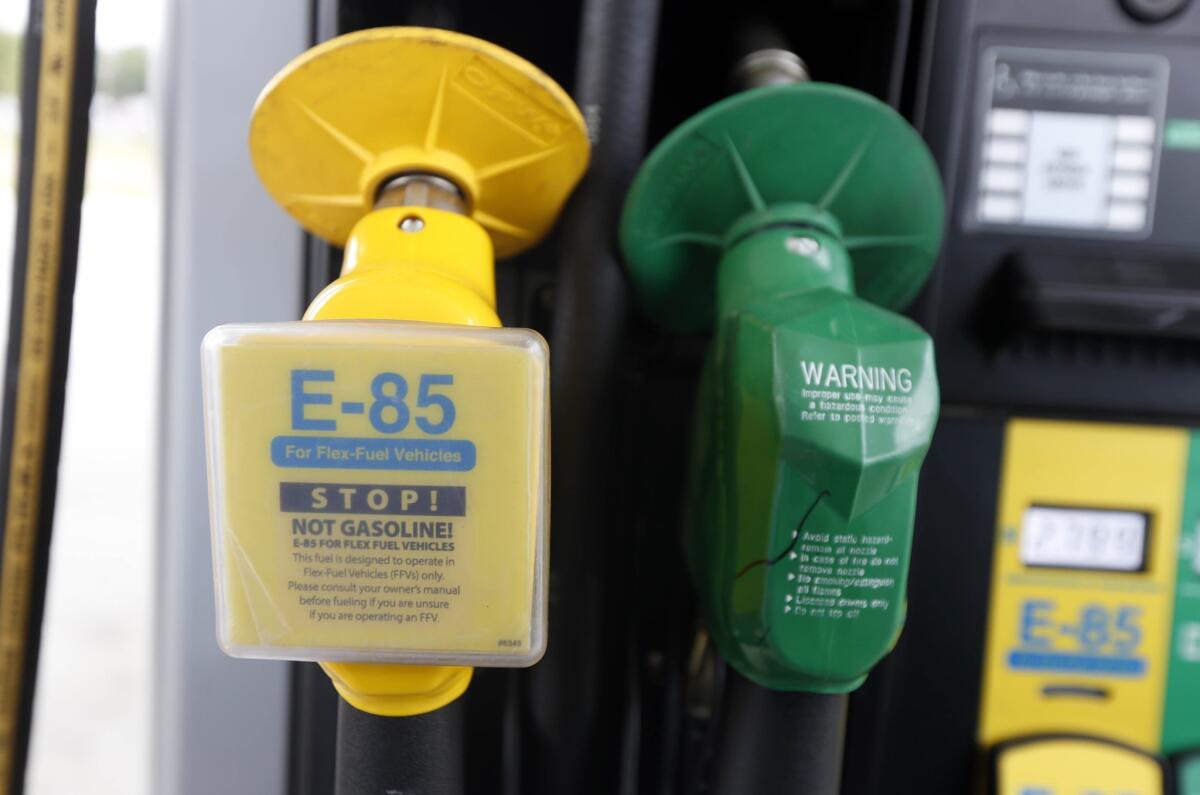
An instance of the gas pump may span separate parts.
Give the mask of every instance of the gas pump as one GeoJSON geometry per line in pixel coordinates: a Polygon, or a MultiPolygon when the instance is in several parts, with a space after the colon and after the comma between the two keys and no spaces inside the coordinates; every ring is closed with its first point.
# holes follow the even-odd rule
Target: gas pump
{"type": "Polygon", "coordinates": [[[497,328],[492,254],[505,257],[533,245],[544,235],[587,164],[588,144],[579,110],[553,81],[516,55],[472,37],[429,28],[387,28],[350,33],[312,49],[284,68],[265,89],[255,109],[249,142],[257,171],[270,194],[309,231],[346,250],[341,276],[318,295],[301,322],[218,327],[204,343],[205,400],[219,640],[232,656],[320,661],[339,693],[338,792],[406,790],[452,792],[462,789],[462,725],[453,705],[469,685],[473,666],[529,666],[545,651],[548,481],[548,352],[542,338],[530,330],[497,328]]]}
{"type": "Polygon", "coordinates": [[[649,155],[629,193],[621,225],[621,246],[643,310],[660,324],[677,332],[714,328],[697,394],[683,542],[708,633],[731,668],[713,775],[715,791],[838,792],[845,693],[857,688],[894,643],[902,625],[918,476],[939,410],[931,340],[915,323],[897,314],[920,289],[939,251],[943,205],[939,173],[920,138],[895,111],[865,94],[835,85],[793,83],[798,59],[776,55],[788,75],[710,106],[677,128],[649,155]]]}
{"type": "Polygon", "coordinates": [[[1200,104],[1194,87],[1200,7],[1188,2],[1023,3],[1003,0],[939,4],[931,13],[917,122],[945,173],[949,205],[946,252],[916,313],[935,334],[945,410],[926,463],[919,506],[908,627],[896,650],[851,704],[850,750],[864,760],[844,781],[847,795],[914,789],[930,793],[988,792],[1063,795],[1195,792],[1194,750],[1200,741],[1200,656],[1196,652],[1197,423],[1193,270],[1200,245],[1194,196],[1200,173],[1200,104]],[[884,737],[877,726],[906,727],[884,737]]]}
{"type": "MultiPolygon", "coordinates": [[[[344,271],[296,327],[237,327],[212,336],[207,354],[215,457],[233,463],[214,472],[224,642],[239,654],[322,661],[341,694],[337,772],[344,790],[457,782],[444,769],[463,770],[468,792],[896,792],[1138,795],[1199,787],[1196,487],[1196,214],[1189,199],[1200,180],[1200,107],[1192,81],[1200,7],[1185,0],[971,0],[964,2],[829,0],[795,7],[749,2],[715,19],[677,0],[597,0],[559,5],[454,3],[379,4],[315,0],[314,35],[422,20],[506,43],[570,84],[596,146],[588,183],[567,209],[559,237],[493,288],[487,243],[510,254],[540,237],[582,168],[580,117],[561,94],[489,50],[453,38],[412,58],[350,57],[380,32],[321,47],[271,85],[255,123],[255,160],[271,193],[316,235],[303,259],[308,286],[325,288],[337,246],[347,245],[344,271]],[[498,460],[535,507],[496,532],[535,549],[546,475],[489,437],[502,427],[547,461],[537,411],[472,426],[468,375],[503,359],[490,382],[537,393],[546,354],[528,334],[391,324],[417,320],[496,326],[497,317],[545,332],[553,347],[556,560],[517,561],[509,587],[472,578],[471,587],[547,598],[551,630],[536,608],[501,636],[490,596],[468,622],[492,634],[468,639],[414,603],[455,599],[447,565],[420,565],[356,595],[304,591],[407,544],[466,545],[492,511],[486,480],[498,460]],[[474,469],[388,469],[381,437],[421,464],[474,450],[474,469]],[[273,570],[241,516],[294,543],[273,570]],[[525,665],[548,632],[554,639],[545,661],[529,670],[476,672],[465,698],[469,666],[525,665]],[[280,477],[261,479],[244,464],[279,439],[280,477]],[[377,765],[399,746],[434,768],[396,771],[377,765]],[[618,234],[617,210],[647,141],[661,140],[631,188],[618,234]],[[719,101],[730,63],[756,88],[719,101]],[[821,78],[857,88],[803,83],[809,68],[781,46],[793,39],[821,78]],[[483,130],[503,154],[441,136],[483,130]],[[561,177],[538,210],[537,197],[534,175],[561,177]],[[466,45],[478,60],[424,69],[466,45]],[[342,637],[332,610],[365,616],[342,637]],[[411,625],[365,615],[412,612],[411,625]],[[395,693],[397,663],[413,701],[395,693]],[[491,154],[517,167],[496,176],[491,154]],[[237,415],[262,400],[261,416],[237,415]]],[[[305,711],[304,697],[330,689],[314,665],[294,666],[289,790],[323,792],[327,719],[305,711]]]]}

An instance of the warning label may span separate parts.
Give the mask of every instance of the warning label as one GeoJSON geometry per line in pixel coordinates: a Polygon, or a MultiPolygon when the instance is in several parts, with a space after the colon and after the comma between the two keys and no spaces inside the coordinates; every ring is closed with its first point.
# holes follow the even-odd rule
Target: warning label
{"type": "Polygon", "coordinates": [[[411,515],[466,516],[466,491],[465,487],[397,486],[381,484],[307,483],[284,482],[280,484],[280,510],[287,512],[306,512],[411,515]]]}
{"type": "Polygon", "coordinates": [[[804,422],[868,425],[894,425],[919,422],[924,418],[909,416],[909,409],[913,405],[914,373],[907,367],[885,367],[833,362],[815,362],[802,360],[799,364],[806,388],[802,389],[801,396],[804,401],[800,416],[804,422]]]}
{"type": "Polygon", "coordinates": [[[290,517],[292,558],[296,575],[287,582],[288,591],[313,621],[435,623],[463,594],[463,585],[454,577],[456,520],[450,517],[466,517],[466,487],[444,487],[285,482],[280,484],[280,509],[296,514],[290,517]],[[422,514],[437,518],[416,518],[422,514]]]}
{"type": "Polygon", "coordinates": [[[863,535],[802,532],[795,549],[789,553],[786,577],[793,593],[785,593],[782,611],[789,615],[854,620],[867,611],[887,611],[902,571],[898,540],[893,535],[863,535]]]}

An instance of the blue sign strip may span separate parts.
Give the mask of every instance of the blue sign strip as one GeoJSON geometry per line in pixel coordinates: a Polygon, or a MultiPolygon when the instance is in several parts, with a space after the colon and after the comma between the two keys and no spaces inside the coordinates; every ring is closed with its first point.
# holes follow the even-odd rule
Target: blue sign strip
{"type": "Polygon", "coordinates": [[[476,448],[472,441],[460,440],[396,439],[302,436],[278,436],[273,439],[270,446],[271,459],[276,466],[298,468],[433,471],[470,471],[476,466],[476,448]]]}
{"type": "Polygon", "coordinates": [[[1146,671],[1146,661],[1141,658],[1049,652],[1013,651],[1009,654],[1008,662],[1011,669],[1017,670],[1048,671],[1097,674],[1135,677],[1144,675],[1146,671]]]}

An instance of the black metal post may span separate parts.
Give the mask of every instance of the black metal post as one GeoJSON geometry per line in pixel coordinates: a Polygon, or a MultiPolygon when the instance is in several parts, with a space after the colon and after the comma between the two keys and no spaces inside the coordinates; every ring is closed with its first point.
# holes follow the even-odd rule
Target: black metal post
{"type": "Polygon", "coordinates": [[[552,335],[553,474],[554,490],[548,653],[526,678],[522,720],[522,793],[618,792],[620,729],[624,708],[623,681],[626,637],[607,598],[612,587],[605,531],[610,521],[614,394],[629,309],[628,288],[618,257],[615,232],[624,195],[644,153],[657,35],[659,0],[586,0],[584,7],[575,98],[587,118],[594,145],[589,173],[568,207],[562,223],[562,263],[555,295],[552,335]]]}

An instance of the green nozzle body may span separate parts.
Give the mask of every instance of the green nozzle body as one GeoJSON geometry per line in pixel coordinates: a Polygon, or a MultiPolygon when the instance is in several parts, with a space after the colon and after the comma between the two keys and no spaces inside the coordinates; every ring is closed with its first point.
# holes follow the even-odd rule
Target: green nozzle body
{"type": "Polygon", "coordinates": [[[836,237],[812,229],[780,227],[754,234],[729,248],[718,267],[717,303],[721,311],[698,397],[686,537],[690,565],[713,636],[725,657],[748,678],[777,689],[837,692],[855,688],[891,646],[902,626],[918,477],[936,419],[939,401],[931,340],[915,323],[854,296],[850,261],[836,237]]]}
{"type": "Polygon", "coordinates": [[[856,688],[895,642],[903,623],[918,476],[936,422],[939,399],[931,340],[916,324],[891,310],[915,294],[928,273],[940,242],[942,206],[940,179],[920,138],[888,108],[864,95],[838,87],[806,85],[761,89],[731,98],[689,120],[654,151],[632,187],[622,224],[622,243],[635,285],[647,310],[673,329],[696,328],[707,310],[714,335],[698,389],[684,533],[687,558],[709,628],[723,656],[745,676],[769,688],[839,693],[856,688]]]}

